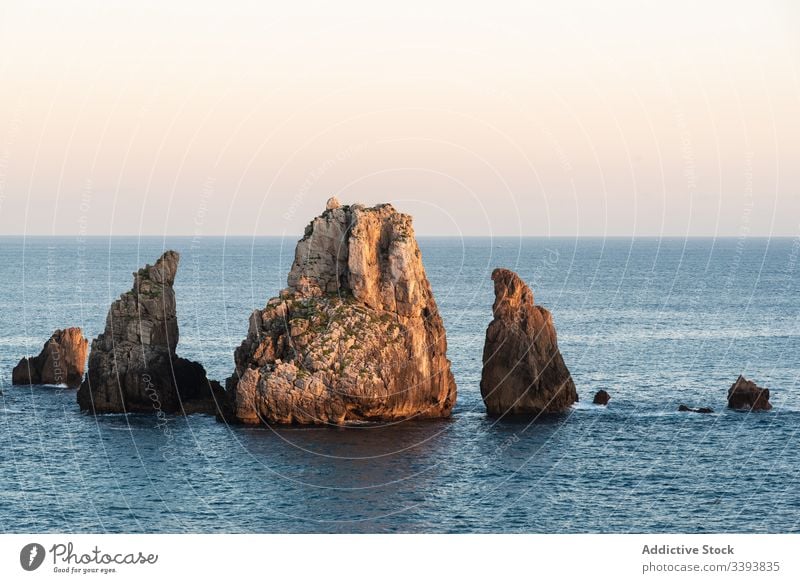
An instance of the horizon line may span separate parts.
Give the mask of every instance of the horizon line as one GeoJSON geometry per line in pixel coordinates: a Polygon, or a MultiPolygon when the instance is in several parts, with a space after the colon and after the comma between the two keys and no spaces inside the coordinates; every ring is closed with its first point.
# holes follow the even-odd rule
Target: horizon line
{"type": "MultiPolygon", "coordinates": [[[[473,234],[456,235],[450,234],[416,234],[417,239],[433,238],[446,239],[598,239],[731,239],[739,240],[756,239],[800,239],[800,233],[795,234],[751,234],[741,235],[693,234],[689,235],[679,234],[633,234],[595,235],[554,234],[550,235],[506,234],[477,235],[473,234]]],[[[22,238],[55,239],[73,238],[78,239],[103,239],[126,238],[155,239],[175,238],[196,239],[200,240],[228,238],[235,239],[273,239],[302,238],[303,235],[287,234],[281,235],[253,234],[168,234],[164,235],[148,234],[124,234],[101,235],[59,234],[40,234],[0,234],[0,239],[22,238]]]]}

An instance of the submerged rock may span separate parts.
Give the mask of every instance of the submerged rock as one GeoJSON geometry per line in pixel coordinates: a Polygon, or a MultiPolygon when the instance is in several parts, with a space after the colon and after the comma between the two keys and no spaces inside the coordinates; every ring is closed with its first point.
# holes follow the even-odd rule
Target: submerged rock
{"type": "Polygon", "coordinates": [[[601,405],[603,406],[607,405],[611,398],[608,392],[602,389],[597,391],[593,399],[593,404],[597,405],[601,405]]]}
{"type": "Polygon", "coordinates": [[[728,407],[739,410],[771,410],[773,405],[769,402],[770,392],[768,389],[759,387],[753,382],[740,375],[736,381],[730,388],[728,392],[728,407]]]}
{"type": "Polygon", "coordinates": [[[167,250],[154,265],[148,265],[134,274],[134,287],[111,305],[107,317],[105,331],[92,341],[87,377],[81,385],[77,396],[80,409],[98,412],[154,412],[172,413],[182,411],[216,413],[215,399],[222,399],[222,388],[218,382],[208,380],[204,368],[198,363],[180,358],[176,355],[179,334],[173,285],[179,262],[179,253],[167,250]]]}
{"type": "Polygon", "coordinates": [[[251,315],[248,335],[235,352],[236,373],[227,380],[228,397],[226,419],[244,423],[339,424],[356,421],[378,421],[449,416],[456,399],[456,387],[446,354],[446,334],[425,271],[409,217],[387,204],[366,208],[360,205],[342,206],[332,198],[323,214],[311,222],[296,247],[295,260],[288,276],[288,287],[251,315]]]}
{"type": "Polygon", "coordinates": [[[695,408],[689,407],[685,404],[681,404],[678,409],[679,412],[691,412],[705,414],[709,414],[714,412],[713,409],[707,407],[695,408]]]}
{"type": "Polygon", "coordinates": [[[88,349],[88,341],[83,337],[81,329],[77,327],[55,330],[50,338],[44,345],[39,356],[22,358],[12,371],[12,384],[16,385],[33,384],[51,384],[56,385],[65,384],[71,388],[76,388],[82,383],[88,349]]]}
{"type": "Polygon", "coordinates": [[[496,268],[492,274],[495,289],[494,320],[488,325],[483,355],[483,368],[480,389],[489,415],[533,415],[541,413],[556,413],[565,411],[579,399],[574,383],[558,348],[555,328],[549,311],[534,304],[533,292],[513,271],[496,268]]]}

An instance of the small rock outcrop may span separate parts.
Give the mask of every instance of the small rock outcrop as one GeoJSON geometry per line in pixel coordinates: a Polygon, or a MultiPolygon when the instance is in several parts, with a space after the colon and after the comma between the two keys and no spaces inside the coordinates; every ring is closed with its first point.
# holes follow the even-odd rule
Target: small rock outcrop
{"type": "Polygon", "coordinates": [[[219,383],[207,379],[204,368],[198,363],[180,358],[176,355],[179,334],[173,285],[179,262],[179,253],[167,250],[153,266],[148,265],[134,274],[134,287],[114,302],[109,310],[104,332],[93,340],[89,357],[87,377],[81,385],[77,397],[80,409],[102,413],[139,412],[144,413],[217,412],[216,400],[222,400],[223,392],[219,383]]]}
{"type": "Polygon", "coordinates": [[[12,384],[16,385],[35,384],[47,384],[58,385],[65,384],[71,388],[76,388],[82,383],[88,350],[88,341],[83,337],[81,329],[77,327],[56,330],[44,345],[39,356],[22,358],[12,371],[12,384]]]}
{"type": "Polygon", "coordinates": [[[703,414],[710,414],[714,412],[712,408],[704,407],[696,408],[690,407],[684,404],[681,404],[678,409],[679,412],[691,412],[703,414]]]}
{"type": "Polygon", "coordinates": [[[606,406],[610,400],[610,395],[606,390],[601,389],[596,392],[593,399],[593,404],[598,405],[606,406]]]}
{"type": "Polygon", "coordinates": [[[235,373],[227,381],[226,419],[239,423],[314,424],[342,424],[361,421],[382,421],[449,416],[456,399],[456,387],[446,354],[446,334],[425,273],[410,216],[398,212],[388,203],[369,208],[359,205],[342,205],[332,197],[322,215],[311,221],[296,248],[295,259],[288,276],[288,287],[251,315],[248,335],[235,352],[235,373]]]}
{"type": "Polygon", "coordinates": [[[770,394],[769,389],[759,387],[753,382],[740,375],[736,381],[729,389],[727,398],[729,408],[740,410],[771,410],[773,405],[769,402],[770,394]]]}
{"type": "Polygon", "coordinates": [[[555,328],[549,311],[534,304],[533,292],[513,271],[496,268],[492,274],[495,289],[494,318],[487,328],[483,357],[483,367],[480,389],[488,414],[492,416],[513,415],[530,415],[565,412],[578,400],[576,388],[558,348],[555,328]]]}

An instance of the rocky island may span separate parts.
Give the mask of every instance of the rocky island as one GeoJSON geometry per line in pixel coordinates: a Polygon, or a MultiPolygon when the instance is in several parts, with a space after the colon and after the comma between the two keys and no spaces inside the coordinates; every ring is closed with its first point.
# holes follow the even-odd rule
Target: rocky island
{"type": "Polygon", "coordinates": [[[88,341],[83,337],[81,329],[77,327],[54,330],[50,338],[44,345],[39,356],[22,358],[12,371],[12,385],[38,384],[65,385],[71,388],[76,388],[82,383],[88,349],[88,341]]]}
{"type": "Polygon", "coordinates": [[[595,394],[593,400],[593,404],[603,406],[607,406],[611,398],[609,393],[603,389],[599,389],[595,394]]]}
{"type": "Polygon", "coordinates": [[[235,353],[235,373],[227,381],[226,419],[239,423],[314,424],[344,424],[352,422],[448,417],[456,401],[456,386],[446,354],[447,344],[444,328],[423,265],[410,217],[385,204],[369,208],[359,205],[341,206],[335,198],[328,201],[326,210],[309,224],[302,239],[298,242],[286,289],[251,315],[247,336],[235,353]]]}
{"type": "Polygon", "coordinates": [[[748,411],[768,410],[772,410],[772,405],[769,401],[770,395],[769,389],[759,387],[753,382],[740,375],[730,388],[727,396],[729,408],[748,411]]]}
{"type": "Polygon", "coordinates": [[[216,413],[223,396],[222,388],[218,382],[209,380],[201,364],[177,357],[176,352],[179,336],[175,295],[173,286],[179,262],[179,253],[167,250],[153,266],[147,265],[134,274],[134,287],[113,303],[109,309],[104,332],[92,341],[88,365],[88,373],[77,394],[80,409],[102,413],[141,412],[186,413],[199,412],[216,413]]]}
{"type": "Polygon", "coordinates": [[[543,413],[559,413],[568,410],[578,399],[575,385],[558,348],[555,328],[550,311],[534,304],[533,292],[517,274],[507,269],[495,269],[492,275],[495,291],[493,310],[494,318],[487,328],[483,356],[483,366],[480,389],[488,414],[492,416],[517,415],[537,415],[543,413]]]}

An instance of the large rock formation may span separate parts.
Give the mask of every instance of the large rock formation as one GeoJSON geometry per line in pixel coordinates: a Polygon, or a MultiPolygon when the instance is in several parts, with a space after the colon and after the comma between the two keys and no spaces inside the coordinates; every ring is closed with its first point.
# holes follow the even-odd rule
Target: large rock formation
{"type": "Polygon", "coordinates": [[[56,330],[44,345],[39,356],[21,359],[12,371],[12,384],[16,385],[31,384],[52,384],[56,385],[65,384],[71,388],[76,388],[82,383],[88,349],[88,342],[83,336],[80,328],[73,327],[62,330],[56,330]]]}
{"type": "Polygon", "coordinates": [[[92,342],[87,377],[79,389],[77,397],[81,409],[102,412],[216,412],[215,399],[222,399],[223,391],[218,382],[208,380],[201,364],[176,357],[179,334],[173,285],[179,261],[179,253],[167,250],[153,266],[148,265],[134,274],[134,286],[110,306],[104,332],[92,342]]]}
{"type": "Polygon", "coordinates": [[[288,287],[251,316],[248,335],[235,353],[235,374],[228,379],[227,419],[244,423],[340,424],[357,421],[378,421],[449,416],[456,399],[456,388],[446,351],[445,331],[425,273],[409,216],[397,212],[390,204],[367,208],[360,205],[340,206],[335,199],[330,199],[325,212],[310,223],[296,248],[295,259],[288,277],[288,287]]]}
{"type": "Polygon", "coordinates": [[[769,402],[770,392],[768,389],[759,387],[753,382],[740,375],[736,381],[730,388],[728,392],[728,407],[739,410],[771,410],[773,405],[769,402]]]}
{"type": "Polygon", "coordinates": [[[489,415],[531,415],[563,412],[578,400],[576,388],[558,348],[555,329],[550,312],[534,303],[533,292],[513,271],[496,268],[492,274],[495,289],[494,318],[487,329],[483,357],[483,368],[480,389],[489,415]]]}

